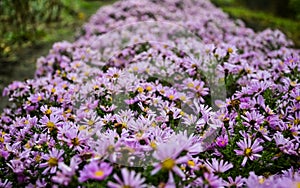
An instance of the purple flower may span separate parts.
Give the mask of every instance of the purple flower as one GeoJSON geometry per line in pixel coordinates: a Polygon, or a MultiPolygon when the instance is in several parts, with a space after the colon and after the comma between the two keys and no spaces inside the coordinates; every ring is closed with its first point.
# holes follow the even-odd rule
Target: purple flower
{"type": "Polygon", "coordinates": [[[233,165],[232,164],[228,162],[224,162],[222,159],[218,161],[218,160],[214,158],[213,157],[212,162],[208,162],[208,160],[206,163],[207,167],[211,170],[209,171],[215,172],[222,173],[227,171],[232,168],[233,168],[233,165]]]}
{"type": "Polygon", "coordinates": [[[84,182],[90,179],[94,180],[98,180],[99,181],[103,180],[108,176],[110,175],[113,169],[111,165],[110,167],[110,164],[103,162],[100,163],[96,161],[92,161],[92,162],[85,166],[83,170],[81,172],[80,170],[80,175],[79,180],[80,182],[84,182]]]}
{"type": "Polygon", "coordinates": [[[46,115],[42,117],[42,118],[39,122],[43,125],[41,126],[47,127],[50,132],[56,130],[58,126],[59,126],[63,123],[60,122],[60,117],[55,115],[51,114],[49,119],[46,115]]]}
{"type": "Polygon", "coordinates": [[[64,153],[64,151],[62,150],[58,150],[54,148],[50,151],[50,153],[43,156],[42,155],[42,159],[46,160],[47,161],[41,164],[40,163],[40,167],[45,168],[43,167],[47,167],[43,172],[43,174],[47,174],[47,173],[50,169],[50,173],[52,174],[56,172],[58,165],[58,163],[62,161],[63,160],[62,156],[64,153]]]}
{"type": "Polygon", "coordinates": [[[248,111],[244,114],[246,115],[241,117],[246,120],[244,121],[247,121],[242,123],[246,126],[250,126],[249,127],[253,126],[258,129],[261,124],[262,124],[264,120],[264,116],[260,115],[257,111],[248,112],[248,111]]]}
{"type": "Polygon", "coordinates": [[[201,177],[197,178],[193,183],[192,181],[192,187],[206,187],[204,188],[213,187],[223,187],[223,184],[222,179],[215,175],[211,173],[204,173],[203,177],[201,177]]]}
{"type": "Polygon", "coordinates": [[[182,150],[177,143],[172,142],[168,143],[165,143],[158,145],[157,150],[154,152],[153,157],[161,162],[155,163],[152,165],[155,167],[154,170],[152,170],[151,174],[155,174],[160,170],[162,169],[168,171],[173,171],[178,175],[181,177],[185,177],[185,175],[177,165],[178,164],[184,163],[188,161],[188,157],[187,156],[179,157],[180,154],[182,150]]]}
{"type": "Polygon", "coordinates": [[[70,162],[70,166],[68,166],[63,162],[59,162],[58,167],[61,171],[58,171],[55,176],[52,177],[52,181],[62,185],[67,186],[72,179],[72,176],[74,176],[76,172],[77,168],[78,170],[78,166],[81,162],[81,159],[79,157],[75,156],[73,157],[72,157],[70,162]]]}
{"type": "Polygon", "coordinates": [[[239,145],[240,150],[234,150],[238,156],[239,155],[244,156],[243,163],[240,165],[245,166],[246,163],[248,159],[253,160],[254,160],[259,157],[261,157],[261,155],[257,153],[263,150],[263,147],[259,145],[260,143],[261,142],[257,139],[252,143],[251,137],[249,135],[248,138],[243,138],[245,139],[238,142],[237,143],[238,147],[239,145]]]}
{"type": "Polygon", "coordinates": [[[263,185],[266,179],[262,176],[257,176],[254,172],[250,172],[250,177],[249,175],[248,179],[245,179],[245,184],[246,182],[247,187],[267,187],[263,185]]]}
{"type": "Polygon", "coordinates": [[[244,178],[241,177],[243,176],[237,176],[234,180],[232,177],[228,177],[228,182],[225,182],[226,187],[242,187],[244,184],[244,180],[245,182],[244,178]]]}
{"type": "Polygon", "coordinates": [[[0,179],[0,187],[6,188],[10,188],[14,186],[12,186],[12,181],[11,183],[8,179],[0,179]]]}
{"type": "Polygon", "coordinates": [[[222,135],[216,138],[216,144],[217,146],[223,148],[224,146],[225,148],[228,143],[228,136],[226,135],[222,135]]]}
{"type": "Polygon", "coordinates": [[[134,188],[142,188],[147,187],[145,183],[144,185],[145,179],[146,178],[142,178],[140,173],[136,173],[135,171],[129,171],[125,168],[123,168],[122,170],[121,168],[122,179],[115,174],[113,175],[114,179],[118,182],[116,183],[112,182],[108,182],[108,187],[113,188],[123,188],[127,187],[134,188]]]}

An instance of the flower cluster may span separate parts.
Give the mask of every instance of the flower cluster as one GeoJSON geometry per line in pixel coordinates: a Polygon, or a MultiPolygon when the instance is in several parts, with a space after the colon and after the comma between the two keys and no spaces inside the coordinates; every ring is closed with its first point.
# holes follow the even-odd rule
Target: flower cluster
{"type": "Polygon", "coordinates": [[[35,79],[23,82],[15,81],[4,90],[3,94],[9,98],[10,106],[4,109],[0,117],[0,187],[135,187],[297,187],[300,183],[300,51],[291,47],[292,43],[280,31],[267,30],[257,33],[247,27],[239,20],[234,21],[207,0],[124,0],[102,8],[85,24],[79,37],[74,43],[60,42],[55,44],[47,56],[38,59],[35,79]]]}

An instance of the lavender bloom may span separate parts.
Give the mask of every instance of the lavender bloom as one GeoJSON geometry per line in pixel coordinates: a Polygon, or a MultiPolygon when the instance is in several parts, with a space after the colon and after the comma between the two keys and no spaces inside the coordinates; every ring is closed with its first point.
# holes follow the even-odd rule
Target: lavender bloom
{"type": "Polygon", "coordinates": [[[155,174],[160,170],[162,169],[168,171],[173,171],[178,175],[181,177],[185,177],[184,173],[182,171],[177,165],[178,164],[184,163],[188,161],[188,160],[187,156],[179,157],[179,153],[180,154],[182,150],[176,143],[172,142],[168,143],[160,144],[157,149],[154,153],[153,155],[155,159],[159,160],[161,162],[155,163],[154,164],[154,170],[152,170],[151,174],[155,174]]]}
{"type": "Polygon", "coordinates": [[[63,157],[64,151],[62,150],[58,150],[53,148],[50,152],[50,153],[43,156],[42,155],[42,159],[46,160],[46,162],[40,164],[39,166],[43,168],[46,167],[47,167],[43,172],[43,174],[47,174],[50,169],[50,173],[52,174],[56,172],[58,165],[58,163],[62,161],[63,160],[62,155],[63,157]]]}
{"type": "Polygon", "coordinates": [[[244,184],[244,180],[245,182],[244,178],[240,177],[242,176],[237,176],[234,180],[232,177],[228,177],[228,182],[225,182],[225,186],[228,187],[242,187],[244,184]]]}
{"type": "Polygon", "coordinates": [[[52,181],[65,186],[68,186],[70,181],[72,180],[72,175],[73,177],[76,173],[77,168],[78,170],[78,166],[81,162],[81,160],[76,156],[74,157],[72,157],[70,162],[70,166],[69,166],[62,162],[59,162],[58,167],[61,171],[60,171],[55,174],[57,175],[52,177],[52,181]]]}
{"type": "Polygon", "coordinates": [[[113,188],[122,188],[126,187],[137,188],[142,188],[147,187],[145,183],[144,185],[145,179],[146,178],[142,178],[140,173],[136,173],[135,171],[129,171],[125,168],[123,168],[122,170],[121,168],[122,179],[115,174],[113,175],[114,179],[118,182],[116,183],[112,182],[108,182],[108,187],[113,188]]]}
{"type": "Polygon", "coordinates": [[[220,136],[216,138],[216,142],[217,146],[222,147],[220,148],[226,147],[226,146],[228,143],[228,136],[227,135],[224,135],[220,136]]]}
{"type": "Polygon", "coordinates": [[[208,168],[209,168],[211,172],[222,173],[226,172],[227,171],[232,168],[233,168],[233,165],[232,164],[228,162],[224,162],[223,160],[218,160],[214,158],[213,157],[212,162],[208,162],[207,160],[206,164],[208,168]]]}
{"type": "Polygon", "coordinates": [[[195,180],[191,185],[194,187],[203,187],[207,188],[210,187],[214,187],[219,188],[224,187],[223,184],[222,179],[217,176],[213,175],[215,174],[209,173],[204,173],[203,177],[200,177],[195,180]]]}
{"type": "Polygon", "coordinates": [[[246,112],[245,116],[241,116],[247,121],[245,122],[243,122],[243,124],[250,127],[253,126],[256,128],[260,128],[258,127],[263,123],[264,117],[261,115],[256,111],[251,111],[253,112],[246,112]]]}
{"type": "Polygon", "coordinates": [[[257,153],[263,150],[263,147],[259,145],[260,143],[261,142],[257,139],[252,143],[251,137],[249,135],[248,138],[243,138],[245,139],[238,142],[237,143],[238,147],[239,145],[240,150],[234,150],[238,156],[239,155],[244,156],[243,163],[240,165],[245,166],[246,163],[248,159],[253,160],[254,160],[257,158],[261,157],[261,155],[257,153]]]}
{"type": "Polygon", "coordinates": [[[110,175],[113,169],[108,163],[102,162],[100,163],[96,161],[92,161],[92,162],[85,166],[83,170],[81,172],[80,170],[80,175],[79,180],[80,182],[84,182],[90,179],[94,180],[98,180],[99,181],[103,180],[108,176],[110,175]]]}

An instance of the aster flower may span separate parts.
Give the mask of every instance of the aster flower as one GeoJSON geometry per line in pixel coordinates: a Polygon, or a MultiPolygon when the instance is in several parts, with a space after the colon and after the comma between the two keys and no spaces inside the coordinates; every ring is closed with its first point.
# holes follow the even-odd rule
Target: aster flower
{"type": "Polygon", "coordinates": [[[250,172],[250,177],[249,175],[248,179],[245,179],[245,184],[249,187],[263,187],[267,185],[264,185],[266,179],[264,178],[266,177],[261,176],[257,176],[254,172],[250,172]]]}
{"type": "Polygon", "coordinates": [[[100,163],[96,161],[92,161],[87,165],[85,165],[83,170],[81,171],[80,172],[79,182],[84,182],[90,179],[92,180],[96,180],[101,181],[103,180],[110,175],[113,169],[111,165],[105,162],[100,162],[100,163]]]}
{"type": "Polygon", "coordinates": [[[58,167],[60,171],[57,172],[55,176],[52,177],[52,181],[65,186],[68,186],[71,180],[72,180],[72,175],[73,177],[76,173],[77,168],[78,170],[78,166],[81,162],[81,160],[79,157],[75,156],[73,157],[72,157],[70,161],[70,165],[69,166],[67,165],[63,162],[59,162],[58,167]]]}
{"type": "Polygon", "coordinates": [[[182,148],[177,146],[179,145],[173,142],[169,142],[171,143],[165,143],[158,145],[158,146],[153,155],[154,158],[160,161],[161,162],[155,163],[152,165],[156,168],[154,168],[151,173],[152,175],[157,173],[160,170],[172,171],[174,172],[181,177],[185,177],[184,173],[181,170],[177,165],[177,164],[181,164],[187,162],[188,160],[187,156],[179,157],[180,153],[182,152],[182,148]]]}
{"type": "Polygon", "coordinates": [[[47,167],[43,172],[43,174],[47,174],[50,169],[50,173],[52,174],[56,172],[58,165],[58,163],[62,161],[63,160],[62,155],[63,157],[64,151],[62,150],[58,150],[54,148],[48,153],[50,154],[44,154],[46,155],[42,156],[42,159],[46,160],[46,162],[40,164],[39,166],[42,168],[47,167]]]}
{"type": "Polygon", "coordinates": [[[245,139],[238,142],[237,143],[240,149],[238,150],[233,150],[235,151],[237,155],[244,156],[243,163],[240,165],[245,166],[246,163],[248,159],[253,160],[254,160],[257,158],[261,157],[261,154],[256,154],[264,149],[262,148],[264,147],[260,146],[261,141],[260,143],[259,139],[254,140],[253,144],[250,136],[247,137],[249,138],[243,138],[245,139]]]}
{"type": "Polygon", "coordinates": [[[205,164],[207,165],[210,170],[210,171],[218,173],[222,173],[227,171],[232,168],[233,168],[233,165],[232,164],[228,162],[224,162],[224,160],[220,159],[222,160],[216,160],[218,159],[214,158],[213,157],[212,162],[207,161],[205,164]]]}
{"type": "Polygon", "coordinates": [[[0,182],[0,187],[7,188],[12,188],[13,187],[12,182],[11,182],[7,179],[1,179],[0,182]]]}
{"type": "Polygon", "coordinates": [[[225,148],[228,143],[228,136],[226,135],[222,135],[216,138],[216,145],[222,148],[223,148],[224,146],[225,148]]]}
{"type": "Polygon", "coordinates": [[[134,171],[130,171],[125,168],[124,167],[121,171],[122,178],[118,177],[115,173],[114,175],[114,179],[118,182],[116,183],[109,181],[107,185],[111,188],[122,188],[126,187],[135,188],[142,188],[147,187],[145,183],[144,185],[145,179],[146,178],[141,177],[141,174],[134,171]]]}
{"type": "Polygon", "coordinates": [[[248,111],[244,114],[246,115],[241,117],[246,120],[242,123],[246,126],[250,126],[249,127],[253,126],[257,128],[262,124],[264,120],[264,116],[260,115],[257,111],[248,112],[248,111]]]}
{"type": "Polygon", "coordinates": [[[191,184],[193,187],[206,187],[204,188],[213,187],[224,187],[223,184],[222,179],[215,175],[211,173],[206,173],[208,172],[204,173],[203,177],[200,177],[193,181],[191,184]]]}
{"type": "Polygon", "coordinates": [[[245,182],[244,178],[241,177],[243,176],[237,176],[234,180],[232,177],[228,177],[228,182],[225,182],[225,186],[228,187],[242,187],[244,184],[244,180],[245,182]]]}
{"type": "Polygon", "coordinates": [[[60,117],[53,114],[52,115],[51,113],[50,118],[48,116],[44,115],[39,122],[43,125],[41,126],[48,128],[49,132],[56,130],[58,126],[60,126],[63,124],[60,121],[60,117]]]}
{"type": "Polygon", "coordinates": [[[63,133],[65,137],[63,139],[68,145],[76,150],[81,151],[85,147],[85,143],[88,138],[86,136],[83,131],[79,131],[79,130],[74,124],[71,128],[70,126],[68,131],[63,133]]]}

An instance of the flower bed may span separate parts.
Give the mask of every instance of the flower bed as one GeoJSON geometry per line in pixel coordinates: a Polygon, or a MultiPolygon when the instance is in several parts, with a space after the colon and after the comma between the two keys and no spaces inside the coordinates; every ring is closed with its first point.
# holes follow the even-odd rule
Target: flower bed
{"type": "Polygon", "coordinates": [[[3,94],[9,97],[11,105],[3,110],[0,120],[0,179],[0,187],[43,187],[47,186],[88,187],[267,187],[298,187],[300,182],[299,166],[300,94],[299,76],[300,66],[300,51],[291,48],[292,43],[279,31],[266,30],[260,33],[255,33],[240,21],[234,21],[206,0],[180,0],[146,1],[126,0],[100,9],[83,28],[82,34],[75,43],[61,42],[55,44],[48,55],[37,60],[36,79],[21,82],[15,81],[5,89],[3,94]]]}

